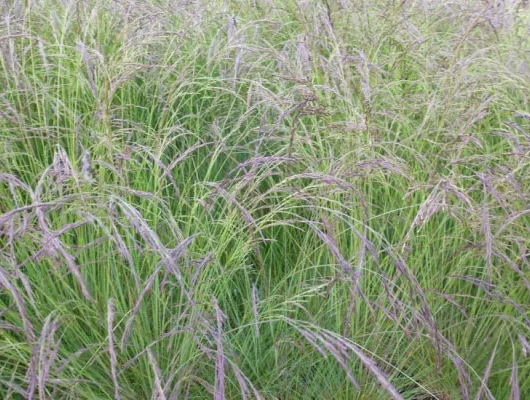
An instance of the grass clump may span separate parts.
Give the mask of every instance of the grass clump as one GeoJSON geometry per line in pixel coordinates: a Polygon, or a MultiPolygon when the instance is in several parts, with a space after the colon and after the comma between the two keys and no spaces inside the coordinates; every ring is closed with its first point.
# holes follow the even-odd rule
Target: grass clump
{"type": "Polygon", "coordinates": [[[143,399],[251,399],[522,399],[530,395],[530,211],[529,14],[523,1],[500,7],[485,1],[428,2],[355,0],[335,1],[167,1],[24,1],[0,2],[0,264],[0,392],[2,398],[143,399]]]}

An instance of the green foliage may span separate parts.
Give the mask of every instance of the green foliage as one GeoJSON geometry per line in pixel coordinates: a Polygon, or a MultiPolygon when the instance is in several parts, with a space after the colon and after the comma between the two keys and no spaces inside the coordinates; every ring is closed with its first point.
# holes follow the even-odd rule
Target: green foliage
{"type": "Polygon", "coordinates": [[[481,2],[343,1],[168,1],[19,1],[0,3],[0,134],[0,398],[79,399],[209,398],[316,399],[407,399],[524,398],[530,396],[530,146],[528,13],[522,4],[501,8],[481,2]]]}

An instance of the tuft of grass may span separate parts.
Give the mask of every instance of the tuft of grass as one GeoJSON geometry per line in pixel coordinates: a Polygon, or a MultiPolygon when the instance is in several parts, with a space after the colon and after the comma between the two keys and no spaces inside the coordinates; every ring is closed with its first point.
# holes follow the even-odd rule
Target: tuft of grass
{"type": "Polygon", "coordinates": [[[0,397],[7,399],[314,399],[523,399],[530,396],[530,35],[530,12],[525,1],[497,2],[492,1],[254,0],[208,1],[17,0],[0,2],[0,219],[0,397]]]}

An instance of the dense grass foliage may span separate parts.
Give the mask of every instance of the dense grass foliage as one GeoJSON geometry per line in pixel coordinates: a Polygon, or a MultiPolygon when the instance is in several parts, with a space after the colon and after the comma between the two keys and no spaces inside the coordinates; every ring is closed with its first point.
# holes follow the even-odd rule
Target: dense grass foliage
{"type": "Polygon", "coordinates": [[[0,35],[0,397],[4,399],[416,399],[529,399],[530,395],[530,17],[522,1],[500,6],[497,1],[289,0],[148,0],[1,0],[0,35]]]}

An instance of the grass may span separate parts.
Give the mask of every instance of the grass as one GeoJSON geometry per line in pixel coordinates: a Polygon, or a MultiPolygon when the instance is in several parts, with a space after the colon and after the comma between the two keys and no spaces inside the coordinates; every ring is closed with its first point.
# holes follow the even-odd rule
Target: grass
{"type": "Polygon", "coordinates": [[[529,15],[523,1],[495,7],[492,0],[442,2],[353,0],[339,1],[203,1],[18,0],[0,3],[0,294],[0,395],[6,399],[251,399],[523,399],[530,396],[530,66],[529,15]]]}

